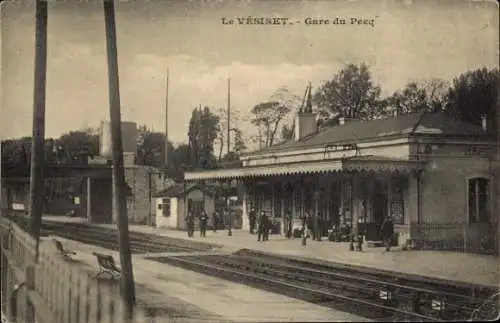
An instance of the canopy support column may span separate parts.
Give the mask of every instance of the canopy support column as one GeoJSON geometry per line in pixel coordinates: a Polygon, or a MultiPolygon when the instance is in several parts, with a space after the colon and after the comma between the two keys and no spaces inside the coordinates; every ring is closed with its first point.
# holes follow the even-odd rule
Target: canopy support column
{"type": "Polygon", "coordinates": [[[242,184],[243,195],[242,206],[242,212],[243,210],[242,219],[242,229],[246,231],[250,231],[250,225],[248,215],[248,198],[249,200],[248,191],[248,181],[243,179],[242,184]]]}

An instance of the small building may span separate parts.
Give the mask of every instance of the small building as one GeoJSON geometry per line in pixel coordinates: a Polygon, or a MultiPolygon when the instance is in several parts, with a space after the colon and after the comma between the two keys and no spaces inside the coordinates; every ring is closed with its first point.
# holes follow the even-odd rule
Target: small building
{"type": "Polygon", "coordinates": [[[294,223],[299,224],[303,215],[313,216],[326,227],[347,227],[354,235],[360,227],[365,229],[367,240],[378,241],[380,224],[386,216],[391,216],[395,224],[396,240],[401,244],[418,244],[427,248],[472,250],[476,251],[493,248],[498,237],[498,215],[495,211],[495,197],[499,196],[496,183],[499,179],[499,162],[495,157],[497,144],[484,128],[455,120],[442,113],[417,113],[376,120],[355,120],[339,119],[339,124],[318,130],[309,95],[306,105],[297,115],[294,132],[295,138],[241,156],[242,167],[186,172],[185,179],[188,183],[231,183],[238,181],[243,187],[243,227],[248,228],[248,213],[251,206],[255,206],[258,212],[263,211],[283,223],[285,213],[291,214],[294,223]]]}
{"type": "MultiPolygon", "coordinates": [[[[196,184],[191,184],[185,185],[182,183],[178,183],[153,195],[153,198],[156,211],[156,228],[186,229],[187,227],[185,219],[189,210],[198,215],[203,208],[209,216],[208,225],[209,227],[213,225],[212,220],[212,215],[215,209],[215,203],[214,192],[208,188],[205,188],[196,184]]],[[[195,230],[199,225],[198,221],[195,221],[195,230]]]]}

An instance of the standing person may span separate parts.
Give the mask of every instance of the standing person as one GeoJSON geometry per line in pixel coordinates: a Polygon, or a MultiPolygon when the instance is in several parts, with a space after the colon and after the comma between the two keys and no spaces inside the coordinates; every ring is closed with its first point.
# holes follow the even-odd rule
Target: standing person
{"type": "Polygon", "coordinates": [[[206,236],[206,232],[207,226],[208,216],[205,210],[203,208],[200,213],[199,221],[200,229],[200,237],[204,237],[206,236]]]}
{"type": "Polygon", "coordinates": [[[260,241],[262,236],[262,240],[265,241],[266,241],[266,237],[265,230],[268,230],[268,226],[267,225],[268,219],[266,214],[265,211],[261,211],[261,214],[258,220],[258,241],[260,241]]]}
{"type": "Polygon", "coordinates": [[[271,228],[271,220],[266,214],[264,224],[263,237],[263,241],[268,241],[269,239],[269,232],[271,228]]]}
{"type": "Polygon", "coordinates": [[[257,215],[254,207],[252,206],[250,210],[249,216],[250,234],[254,234],[255,227],[257,218],[257,215]]]}
{"type": "Polygon", "coordinates": [[[193,236],[194,226],[194,216],[191,210],[189,211],[188,212],[188,216],[187,214],[186,221],[188,237],[192,237],[193,236]]]}
{"type": "Polygon", "coordinates": [[[213,214],[212,215],[213,228],[213,232],[216,233],[218,224],[219,222],[219,216],[217,212],[217,211],[214,210],[213,214]]]}
{"type": "Polygon", "coordinates": [[[306,245],[307,238],[309,234],[309,230],[308,225],[309,227],[310,218],[311,218],[308,212],[309,211],[305,211],[303,216],[302,219],[302,236],[301,241],[302,239],[302,245],[306,245]]]}
{"type": "Polygon", "coordinates": [[[284,221],[286,237],[290,239],[292,236],[292,215],[291,211],[287,209],[285,213],[285,216],[284,221]]]}
{"type": "Polygon", "coordinates": [[[312,215],[309,211],[306,211],[306,224],[308,231],[308,233],[310,233],[312,240],[316,240],[316,223],[315,223],[317,219],[316,215],[312,215]]]}
{"type": "Polygon", "coordinates": [[[232,236],[232,232],[233,218],[233,211],[231,207],[229,206],[227,206],[226,210],[227,218],[227,222],[228,236],[232,236]]]}
{"type": "Polygon", "coordinates": [[[390,251],[390,247],[391,247],[394,230],[394,225],[391,217],[387,216],[384,220],[381,226],[381,235],[385,245],[386,251],[390,251]]]}
{"type": "Polygon", "coordinates": [[[315,232],[316,239],[317,241],[321,241],[323,234],[323,219],[321,215],[318,214],[314,217],[316,217],[315,230],[316,234],[315,232]]]}

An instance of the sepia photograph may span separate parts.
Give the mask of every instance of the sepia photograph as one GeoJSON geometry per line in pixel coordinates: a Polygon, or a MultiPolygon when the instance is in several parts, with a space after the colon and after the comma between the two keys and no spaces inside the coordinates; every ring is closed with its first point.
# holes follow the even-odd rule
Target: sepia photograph
{"type": "Polygon", "coordinates": [[[0,0],[0,122],[1,154],[0,187],[1,323],[326,322],[389,322],[496,321],[500,312],[500,38],[498,1],[460,0],[0,0]]]}

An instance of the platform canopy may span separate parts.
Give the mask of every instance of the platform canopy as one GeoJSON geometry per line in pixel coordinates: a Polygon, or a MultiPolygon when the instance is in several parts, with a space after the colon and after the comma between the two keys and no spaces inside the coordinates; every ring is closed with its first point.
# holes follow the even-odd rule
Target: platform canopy
{"type": "Polygon", "coordinates": [[[422,161],[413,161],[372,156],[360,156],[348,158],[323,160],[316,161],[256,166],[224,169],[200,171],[186,172],[183,178],[187,181],[200,180],[238,179],[239,178],[271,176],[282,176],[300,174],[331,173],[337,173],[358,171],[371,172],[394,172],[407,173],[420,170],[425,167],[426,162],[422,161]]]}

